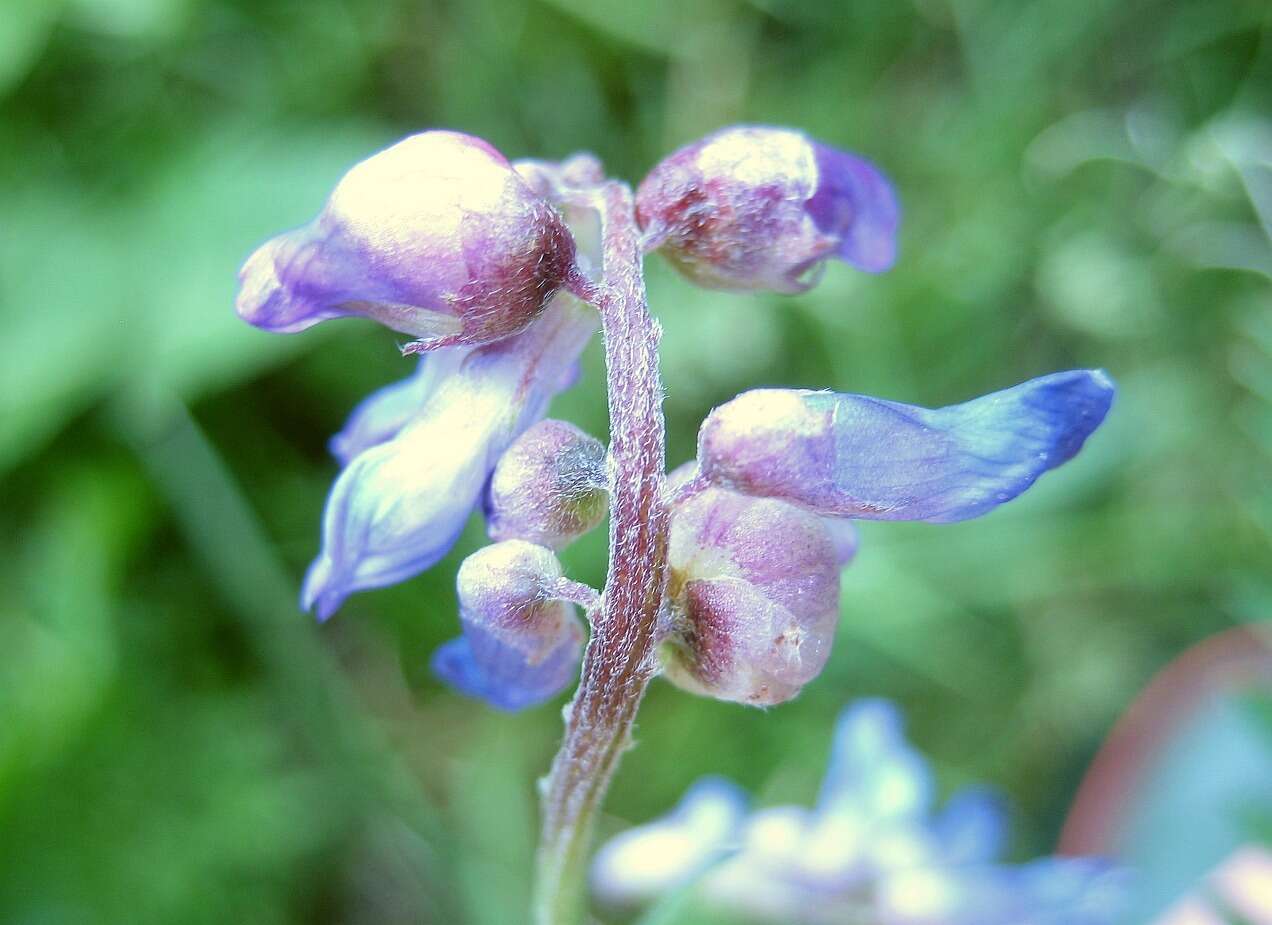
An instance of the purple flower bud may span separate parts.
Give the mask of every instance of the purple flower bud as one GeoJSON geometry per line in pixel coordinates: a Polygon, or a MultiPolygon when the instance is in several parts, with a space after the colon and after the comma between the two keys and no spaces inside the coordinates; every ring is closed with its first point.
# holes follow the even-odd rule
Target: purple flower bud
{"type": "Polygon", "coordinates": [[[530,661],[522,651],[499,640],[480,626],[468,623],[463,624],[463,635],[445,643],[436,650],[430,663],[435,675],[463,695],[483,700],[496,709],[513,712],[540,705],[565,690],[576,675],[581,655],[583,632],[576,618],[563,630],[561,641],[538,662],[530,661]]]}
{"type": "Polygon", "coordinates": [[[486,546],[467,557],[458,571],[456,585],[462,619],[480,625],[496,638],[525,652],[532,661],[538,661],[554,647],[573,605],[562,603],[556,596],[556,586],[563,577],[562,566],[551,551],[534,543],[513,539],[486,546]]]}
{"type": "Polygon", "coordinates": [[[310,224],[272,239],[252,254],[240,273],[239,315],[259,328],[284,333],[300,331],[329,318],[351,315],[370,317],[395,330],[419,337],[421,347],[488,343],[518,333],[537,317],[574,268],[574,240],[553,207],[530,189],[501,154],[481,139],[449,131],[431,131],[411,136],[355,166],[340,181],[320,215],[310,224]]]}
{"type": "Polygon", "coordinates": [[[672,632],[662,649],[666,677],[680,687],[719,699],[768,706],[790,699],[825,666],[838,620],[840,566],[835,542],[821,518],[782,502],[752,499],[717,489],[709,489],[676,506],[672,514],[669,554],[670,573],[668,595],[672,632]]]}
{"type": "Polygon", "coordinates": [[[607,508],[606,475],[606,450],[602,443],[569,423],[548,419],[535,424],[517,439],[502,456],[493,473],[486,497],[486,511],[489,535],[493,540],[522,539],[558,550],[597,526],[604,518],[607,508]]]}
{"type": "Polygon", "coordinates": [[[962,404],[934,410],[868,397],[841,393],[767,389],[748,391],[710,413],[699,433],[699,465],[707,481],[752,496],[779,498],[823,515],[870,519],[951,522],[979,516],[1023,493],[1041,474],[1071,459],[1104,418],[1112,403],[1115,387],[1104,372],[1079,370],[1052,374],[962,404]]]}
{"type": "Polygon", "coordinates": [[[574,676],[580,656],[583,632],[573,606],[558,597],[563,576],[560,564],[550,550],[518,539],[490,545],[469,556],[458,571],[457,584],[463,636],[441,647],[432,659],[435,672],[444,680],[470,696],[477,696],[501,709],[516,710],[542,702],[563,690],[574,676]]]}
{"type": "Polygon", "coordinates": [[[764,126],[738,126],[722,129],[669,155],[650,172],[637,191],[637,218],[649,237],[688,278],[706,287],[729,290],[765,289],[780,292],[801,292],[814,284],[823,261],[836,257],[870,273],[887,270],[895,261],[899,207],[889,182],[870,161],[817,142],[798,131],[764,126]]]}
{"type": "Polygon", "coordinates": [[[306,609],[316,607],[320,620],[328,618],[351,592],[397,583],[431,566],[447,553],[463,529],[500,454],[522,431],[541,418],[551,397],[559,390],[565,372],[595,329],[595,311],[564,297],[523,334],[473,351],[431,391],[414,417],[391,439],[368,448],[348,463],[333,486],[324,516],[323,551],[307,574],[301,601],[306,609]]]}

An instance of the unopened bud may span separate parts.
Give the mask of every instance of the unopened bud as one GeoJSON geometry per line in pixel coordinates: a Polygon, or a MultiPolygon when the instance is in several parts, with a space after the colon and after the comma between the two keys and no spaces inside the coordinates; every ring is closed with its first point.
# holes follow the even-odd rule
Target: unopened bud
{"type": "Polygon", "coordinates": [[[262,329],[285,333],[299,331],[330,318],[351,315],[370,317],[393,329],[421,338],[420,347],[487,343],[518,333],[537,317],[574,268],[574,243],[556,210],[528,186],[499,152],[482,140],[455,132],[431,131],[409,137],[352,168],[338,184],[322,212],[311,224],[274,238],[256,251],[243,266],[237,308],[241,317],[262,329]]]}
{"type": "Polygon", "coordinates": [[[668,595],[673,630],[662,651],[666,676],[680,687],[719,699],[768,706],[790,699],[825,666],[838,620],[840,563],[834,539],[820,517],[782,502],[749,498],[711,487],[676,506],[672,514],[669,554],[670,575],[668,595]]]}
{"type": "Polygon", "coordinates": [[[562,626],[573,617],[573,606],[556,598],[555,586],[563,577],[561,565],[554,554],[544,547],[520,540],[509,540],[484,547],[467,557],[459,568],[456,581],[461,620],[482,626],[485,630],[534,658],[555,645],[560,636],[562,626]]]}
{"type": "Polygon", "coordinates": [[[888,269],[895,261],[899,211],[894,192],[884,176],[870,161],[812,140],[799,131],[765,126],[738,126],[722,129],[673,153],[652,169],[637,191],[637,218],[649,237],[687,277],[705,287],[729,290],[803,291],[815,283],[818,270],[825,260],[836,257],[871,273],[888,269]]]}
{"type": "Polygon", "coordinates": [[[584,631],[572,605],[561,598],[563,580],[561,566],[551,551],[527,542],[512,540],[490,545],[469,556],[460,567],[457,584],[463,635],[439,648],[431,661],[435,672],[450,685],[470,696],[479,697],[499,709],[518,710],[544,702],[566,688],[577,671],[584,631]]]}
{"type": "Polygon", "coordinates": [[[549,418],[536,424],[514,441],[500,459],[493,473],[486,501],[488,532],[493,540],[521,539],[554,549],[560,549],[597,526],[603,520],[607,508],[605,448],[599,441],[569,423],[549,418]]]}

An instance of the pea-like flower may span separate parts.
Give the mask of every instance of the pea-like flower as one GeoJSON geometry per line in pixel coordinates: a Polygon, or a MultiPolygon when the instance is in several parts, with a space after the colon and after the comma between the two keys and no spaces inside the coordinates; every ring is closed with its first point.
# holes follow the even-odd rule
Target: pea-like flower
{"type": "Polygon", "coordinates": [[[701,475],[707,482],[749,495],[782,499],[823,515],[866,519],[952,522],[979,516],[1024,492],[1042,474],[1071,459],[1104,418],[1112,404],[1115,386],[1103,371],[1077,370],[1044,376],[965,403],[934,410],[859,395],[801,390],[763,389],[747,392],[713,411],[700,428],[698,453],[701,475]]]}
{"type": "Polygon", "coordinates": [[[889,181],[870,161],[814,140],[800,132],[783,128],[743,125],[723,129],[671,153],[650,172],[637,191],[637,215],[651,245],[658,247],[685,276],[706,287],[729,290],[768,290],[791,293],[811,287],[825,261],[835,257],[868,272],[883,272],[895,262],[899,206],[889,181]]]}
{"type": "Polygon", "coordinates": [[[1103,925],[1117,921],[1125,903],[1126,873],[1097,859],[1049,857],[1016,867],[1001,863],[1006,817],[999,799],[978,787],[962,791],[936,812],[932,776],[925,759],[904,739],[899,711],[885,700],[863,700],[846,708],[836,727],[829,768],[816,807],[779,806],[746,813],[738,790],[717,778],[693,786],[670,816],[620,834],[597,853],[590,878],[597,895],[613,905],[633,905],[692,884],[704,903],[783,925],[831,925],[857,921],[891,925],[1103,925]]]}
{"type": "Polygon", "coordinates": [[[669,555],[668,634],[662,648],[666,677],[680,687],[722,699],[765,706],[788,700],[820,672],[828,657],[838,619],[839,571],[856,551],[856,535],[848,518],[950,522],[979,516],[1022,493],[1044,472],[1070,459],[1107,414],[1113,397],[1113,385],[1101,371],[1076,371],[1045,376],[979,399],[935,411],[869,397],[837,393],[771,389],[747,392],[710,413],[700,430],[697,472],[674,479],[682,496],[673,507],[669,555]]]}
{"type": "Polygon", "coordinates": [[[429,131],[409,137],[353,167],[339,182],[320,215],[312,223],[272,239],[257,250],[242,267],[237,305],[239,315],[259,328],[282,333],[298,332],[330,318],[352,315],[372,318],[395,330],[420,338],[417,349],[490,343],[525,330],[575,269],[574,240],[554,207],[531,189],[502,155],[483,140],[449,131],[429,131]]]}

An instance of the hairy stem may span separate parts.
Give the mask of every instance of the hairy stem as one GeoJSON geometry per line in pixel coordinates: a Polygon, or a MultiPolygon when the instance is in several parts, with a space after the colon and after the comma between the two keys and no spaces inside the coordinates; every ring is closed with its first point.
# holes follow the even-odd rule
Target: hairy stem
{"type": "Polygon", "coordinates": [[[631,191],[625,184],[610,182],[600,190],[605,282],[591,294],[601,310],[607,372],[610,425],[609,482],[611,511],[608,578],[583,661],[580,684],[566,715],[564,740],[545,782],[535,904],[537,925],[574,925],[582,915],[584,870],[595,815],[629,739],[636,710],[655,671],[655,630],[666,579],[668,515],[665,499],[665,435],[657,350],[659,330],[646,305],[639,230],[635,222],[631,191]]]}

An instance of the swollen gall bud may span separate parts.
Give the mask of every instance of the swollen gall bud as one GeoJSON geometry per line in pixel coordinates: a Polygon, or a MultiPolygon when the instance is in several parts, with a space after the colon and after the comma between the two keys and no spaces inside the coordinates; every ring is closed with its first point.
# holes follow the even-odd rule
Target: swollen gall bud
{"type": "Polygon", "coordinates": [[[838,258],[868,272],[883,272],[895,262],[899,209],[892,186],[870,161],[817,142],[795,130],[763,126],[734,126],[716,132],[671,154],[651,170],[637,191],[637,217],[652,246],[659,247],[685,276],[704,287],[728,290],[769,290],[787,293],[801,292],[812,286],[825,259],[838,258]]]}
{"type": "Polygon", "coordinates": [[[560,549],[597,526],[603,520],[607,508],[605,448],[599,441],[569,423],[548,419],[535,424],[510,445],[495,468],[485,501],[489,536],[494,540],[522,539],[553,549],[560,549]]]}
{"type": "Polygon", "coordinates": [[[272,239],[252,254],[241,271],[237,311],[245,320],[266,330],[287,333],[303,330],[326,319],[352,315],[372,318],[395,330],[421,338],[414,349],[488,343],[520,332],[535,319],[574,269],[574,241],[556,211],[526,184],[499,152],[480,139],[454,132],[431,131],[411,136],[353,167],[340,181],[320,215],[310,224],[272,239]]]}
{"type": "Polygon", "coordinates": [[[668,596],[672,632],[661,650],[666,677],[679,687],[719,699],[757,705],[773,705],[793,698],[825,666],[838,620],[840,555],[834,538],[822,518],[783,502],[749,498],[711,487],[673,508],[669,552],[670,574],[668,596]]]}

